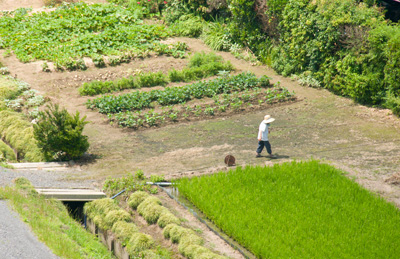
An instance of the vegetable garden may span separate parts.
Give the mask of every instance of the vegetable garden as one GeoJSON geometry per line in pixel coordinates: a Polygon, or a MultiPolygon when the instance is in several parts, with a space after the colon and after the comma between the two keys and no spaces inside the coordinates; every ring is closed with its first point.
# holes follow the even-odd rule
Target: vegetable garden
{"type": "Polygon", "coordinates": [[[236,75],[227,75],[212,80],[199,82],[181,87],[168,87],[163,90],[153,90],[149,92],[136,91],[131,93],[117,96],[105,96],[92,100],[88,100],[87,107],[93,109],[98,109],[99,112],[107,114],[111,121],[115,121],[121,126],[137,128],[147,125],[148,126],[160,125],[168,121],[176,121],[180,118],[186,119],[192,116],[196,117],[203,116],[207,116],[211,117],[219,114],[223,114],[229,110],[238,111],[247,105],[247,107],[255,105],[260,107],[264,104],[269,104],[293,99],[293,94],[284,88],[278,87],[267,89],[262,89],[270,86],[268,77],[263,77],[257,78],[254,74],[248,73],[243,73],[236,75]],[[179,104],[183,104],[194,99],[203,99],[212,97],[213,103],[210,104],[179,107],[174,108],[170,105],[179,104]],[[154,111],[155,105],[164,106],[169,106],[167,110],[159,112],[154,111]],[[141,111],[147,108],[152,108],[144,113],[141,111]]]}
{"type": "MultiPolygon", "coordinates": [[[[143,24],[141,11],[128,9],[110,4],[96,4],[90,5],[83,3],[64,5],[51,12],[30,13],[28,9],[18,9],[12,12],[3,12],[0,21],[0,48],[6,49],[10,54],[12,50],[23,63],[36,60],[44,60],[53,62],[56,70],[68,70],[87,69],[83,57],[91,57],[96,67],[103,67],[107,64],[116,65],[133,60],[131,59],[146,57],[152,52],[161,55],[165,54],[180,58],[185,55],[185,46],[180,44],[170,45],[160,43],[161,39],[172,35],[163,25],[151,25],[143,24]]],[[[44,62],[43,69],[48,70],[48,64],[44,62]]]]}

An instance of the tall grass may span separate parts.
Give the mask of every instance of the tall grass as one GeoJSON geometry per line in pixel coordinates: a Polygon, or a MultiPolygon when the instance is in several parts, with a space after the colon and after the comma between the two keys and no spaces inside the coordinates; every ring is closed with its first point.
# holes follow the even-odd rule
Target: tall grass
{"type": "Polygon", "coordinates": [[[246,167],[227,172],[221,172],[215,175],[189,179],[184,178],[177,182],[180,193],[184,195],[200,209],[224,231],[250,250],[259,258],[397,258],[400,254],[400,212],[396,207],[358,185],[344,176],[343,172],[331,166],[314,161],[287,163],[270,167],[246,167]]]}
{"type": "Polygon", "coordinates": [[[8,110],[0,111],[0,136],[8,142],[13,148],[17,150],[21,157],[24,160],[32,162],[44,161],[44,157],[41,151],[37,145],[36,139],[34,137],[32,124],[26,120],[22,114],[12,111],[8,110]]]}
{"type": "Polygon", "coordinates": [[[0,162],[8,161],[12,162],[16,161],[16,157],[14,151],[5,143],[0,139],[0,162]]]}
{"type": "Polygon", "coordinates": [[[24,180],[16,182],[16,187],[0,188],[0,199],[8,199],[12,205],[13,209],[19,213],[22,219],[29,224],[31,228],[40,241],[44,242],[56,255],[62,258],[75,258],[79,259],[84,258],[114,258],[104,245],[100,243],[97,238],[88,232],[77,222],[69,216],[68,212],[61,202],[57,200],[46,200],[35,192],[29,181],[24,180]]]}

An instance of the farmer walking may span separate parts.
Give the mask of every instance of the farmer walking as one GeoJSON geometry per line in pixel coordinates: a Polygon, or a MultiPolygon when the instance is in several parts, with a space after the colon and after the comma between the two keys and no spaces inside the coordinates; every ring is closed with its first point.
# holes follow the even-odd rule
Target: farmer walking
{"type": "Polygon", "coordinates": [[[257,153],[256,157],[261,157],[261,153],[264,147],[264,145],[266,149],[271,158],[272,157],[272,153],[271,146],[268,139],[268,136],[270,124],[272,122],[276,120],[269,115],[265,115],[264,118],[264,119],[260,124],[258,134],[258,144],[257,153]]]}

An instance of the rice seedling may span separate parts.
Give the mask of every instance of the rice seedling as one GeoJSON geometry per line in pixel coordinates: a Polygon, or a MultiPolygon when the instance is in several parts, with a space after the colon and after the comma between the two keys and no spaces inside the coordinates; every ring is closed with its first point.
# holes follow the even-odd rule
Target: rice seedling
{"type": "Polygon", "coordinates": [[[245,167],[213,175],[189,179],[183,178],[177,182],[178,190],[200,209],[217,225],[225,232],[247,248],[259,258],[396,258],[400,253],[400,211],[392,204],[387,202],[344,176],[345,173],[329,165],[314,161],[286,163],[269,167],[245,167]]]}

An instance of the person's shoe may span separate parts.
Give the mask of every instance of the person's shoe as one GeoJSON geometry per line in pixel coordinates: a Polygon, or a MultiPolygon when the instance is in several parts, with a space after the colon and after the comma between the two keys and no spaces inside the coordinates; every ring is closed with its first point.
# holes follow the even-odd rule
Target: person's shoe
{"type": "Polygon", "coordinates": [[[272,158],[276,158],[276,156],[272,154],[269,154],[269,157],[272,158]]]}
{"type": "Polygon", "coordinates": [[[257,153],[256,158],[257,158],[261,157],[260,153],[257,153]]]}

